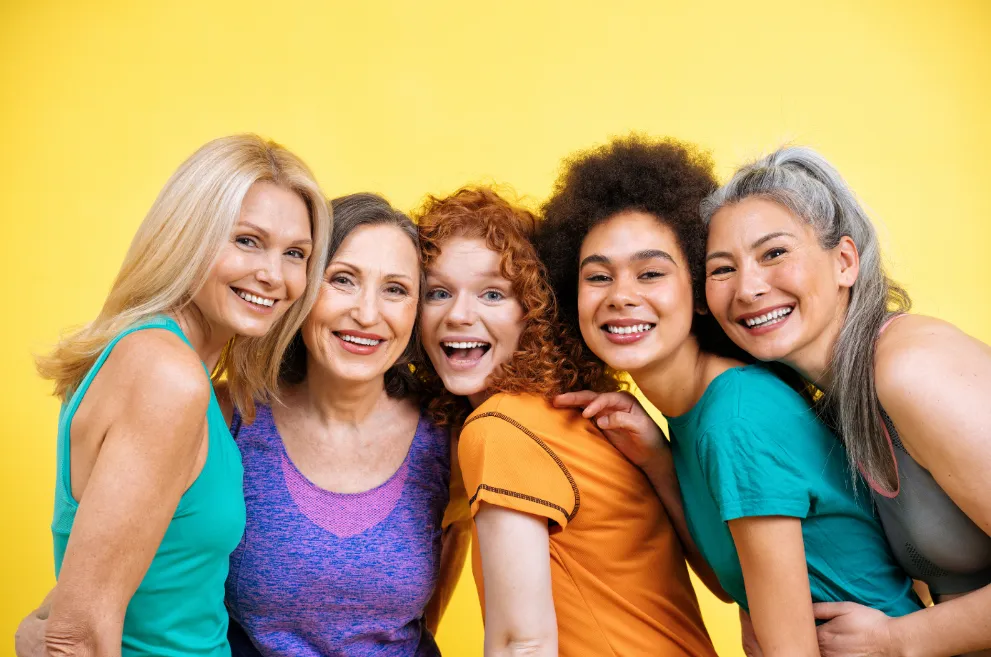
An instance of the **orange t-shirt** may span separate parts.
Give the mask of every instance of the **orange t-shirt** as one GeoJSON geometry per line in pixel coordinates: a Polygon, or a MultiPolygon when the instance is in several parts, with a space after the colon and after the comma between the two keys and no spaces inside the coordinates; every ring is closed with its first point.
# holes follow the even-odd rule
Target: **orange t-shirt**
{"type": "MultiPolygon", "coordinates": [[[[679,541],[663,507],[645,475],[618,452],[590,420],[584,419],[579,412],[556,408],[537,396],[497,394],[478,407],[467,419],[460,436],[459,457],[473,517],[481,501],[549,519],[552,587],[558,626],[559,653],[564,657],[593,656],[712,656],[716,655],[703,623],[679,541]]],[[[477,534],[474,530],[473,571],[484,614],[484,588],[477,534]]]]}

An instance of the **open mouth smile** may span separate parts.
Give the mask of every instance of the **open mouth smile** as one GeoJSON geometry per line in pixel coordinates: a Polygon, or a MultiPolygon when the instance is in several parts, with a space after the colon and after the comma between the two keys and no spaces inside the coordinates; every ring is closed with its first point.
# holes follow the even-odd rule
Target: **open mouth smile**
{"type": "Polygon", "coordinates": [[[646,336],[656,327],[655,323],[644,322],[636,323],[607,323],[600,326],[600,329],[604,332],[606,339],[615,344],[631,344],[637,342],[646,336]]]}
{"type": "Polygon", "coordinates": [[[795,305],[785,305],[741,316],[737,319],[737,323],[742,326],[750,332],[756,334],[761,334],[774,329],[786,322],[794,309],[795,305]]]}
{"type": "Polygon", "coordinates": [[[277,299],[260,296],[239,288],[231,287],[230,289],[242,300],[248,304],[254,310],[260,312],[267,312],[271,310],[277,302],[277,299]]]}
{"type": "Polygon", "coordinates": [[[475,367],[491,349],[491,344],[484,341],[475,340],[453,341],[441,341],[440,345],[451,367],[456,370],[466,370],[475,367]]]}
{"type": "Polygon", "coordinates": [[[339,339],[343,348],[349,352],[361,355],[367,355],[375,352],[386,340],[382,336],[355,331],[333,331],[334,335],[339,339]]]}

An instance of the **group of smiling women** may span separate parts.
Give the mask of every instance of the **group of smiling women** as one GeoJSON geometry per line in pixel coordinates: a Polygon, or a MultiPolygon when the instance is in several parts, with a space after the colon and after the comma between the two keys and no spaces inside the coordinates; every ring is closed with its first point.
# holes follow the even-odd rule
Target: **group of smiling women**
{"type": "Polygon", "coordinates": [[[473,571],[485,622],[485,656],[714,656],[685,561],[717,597],[740,605],[745,651],[754,656],[955,655],[991,649],[991,356],[990,348],[941,320],[908,314],[909,296],[884,273],[875,228],[835,168],[809,148],[787,147],[745,166],[720,188],[709,156],[688,143],[631,136],[569,158],[539,218],[488,187],[471,187],[426,200],[413,221],[376,194],[354,194],[327,202],[309,169],[285,148],[249,135],[207,143],[175,171],[142,223],[98,318],[65,338],[37,364],[62,400],[53,537],[58,585],[18,631],[20,655],[437,656],[434,632],[471,543],[473,571]],[[668,421],[667,437],[627,389],[629,378],[668,421]]]}

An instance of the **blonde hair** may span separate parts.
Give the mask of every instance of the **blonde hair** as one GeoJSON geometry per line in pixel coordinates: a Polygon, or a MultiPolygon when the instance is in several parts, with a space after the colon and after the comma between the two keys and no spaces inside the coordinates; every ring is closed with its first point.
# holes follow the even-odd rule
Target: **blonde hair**
{"type": "Polygon", "coordinates": [[[122,331],[153,316],[184,310],[207,280],[213,264],[236,225],[245,196],[254,184],[265,181],[298,194],[307,206],[311,225],[313,248],[307,266],[307,285],[304,293],[266,335],[259,337],[235,336],[225,348],[213,375],[214,381],[226,374],[233,400],[248,422],[254,417],[254,400],[274,398],[278,390],[279,365],[286,349],[315,300],[324,271],[332,219],[326,200],[310,170],[299,158],[280,145],[251,134],[220,138],[203,145],[175,171],[159,194],[137,232],[99,315],[91,322],[63,337],[51,353],[35,359],[40,376],[54,381],[54,394],[64,401],[85,376],[109,342],[122,331]]]}

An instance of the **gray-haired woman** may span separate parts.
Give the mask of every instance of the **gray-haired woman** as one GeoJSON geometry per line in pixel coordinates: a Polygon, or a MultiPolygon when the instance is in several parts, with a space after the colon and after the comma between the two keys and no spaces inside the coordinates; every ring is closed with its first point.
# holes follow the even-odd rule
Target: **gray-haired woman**
{"type": "Polygon", "coordinates": [[[824,393],[820,406],[846,444],[850,460],[870,485],[891,547],[905,571],[928,586],[936,605],[897,619],[852,603],[817,604],[816,617],[829,621],[817,629],[823,655],[951,655],[991,648],[991,487],[985,475],[991,467],[991,348],[944,321],[906,313],[910,305],[908,295],[884,274],[875,228],[838,172],[820,155],[808,148],[789,147],[744,167],[703,203],[702,212],[709,228],[705,294],[711,311],[732,341],[760,360],[783,362],[824,393]]]}

